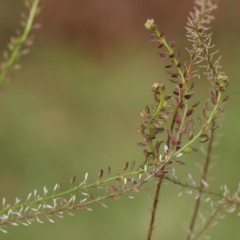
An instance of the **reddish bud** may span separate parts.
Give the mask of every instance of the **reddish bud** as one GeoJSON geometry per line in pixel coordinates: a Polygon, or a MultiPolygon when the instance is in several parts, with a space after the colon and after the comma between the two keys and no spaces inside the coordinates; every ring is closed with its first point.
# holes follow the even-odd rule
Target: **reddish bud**
{"type": "Polygon", "coordinates": [[[213,105],[216,105],[217,103],[217,98],[215,97],[213,97],[211,98],[213,105]]]}
{"type": "Polygon", "coordinates": [[[135,161],[134,160],[131,164],[131,172],[132,170],[133,169],[135,165],[135,161]]]}
{"type": "Polygon", "coordinates": [[[171,96],[165,96],[164,99],[167,100],[171,98],[171,96]]]}
{"type": "Polygon", "coordinates": [[[158,47],[158,48],[162,48],[164,45],[162,42],[158,47]]]}
{"type": "Polygon", "coordinates": [[[229,97],[227,96],[226,96],[222,99],[222,103],[223,102],[227,101],[229,97]]]}
{"type": "Polygon", "coordinates": [[[127,161],[124,165],[123,171],[124,170],[125,171],[128,167],[129,163],[127,161]]]}
{"type": "Polygon", "coordinates": [[[179,96],[179,91],[175,90],[175,91],[172,92],[177,96],[179,96]]]}
{"type": "MultiPolygon", "coordinates": [[[[183,109],[185,105],[183,101],[181,101],[179,105],[180,108],[183,109]]],[[[177,101],[179,100],[177,99],[176,99],[177,101]]]]}
{"type": "Polygon", "coordinates": [[[198,106],[200,102],[198,102],[196,103],[191,107],[193,108],[198,106]]]}
{"type": "Polygon", "coordinates": [[[175,119],[175,123],[179,125],[180,125],[182,120],[181,119],[179,115],[177,115],[175,119]]]}
{"type": "Polygon", "coordinates": [[[147,145],[143,143],[138,142],[140,143],[137,143],[137,145],[141,147],[145,147],[147,145]]]}
{"type": "Polygon", "coordinates": [[[179,83],[178,85],[180,89],[181,88],[183,87],[183,83],[179,83]]]}
{"type": "Polygon", "coordinates": [[[186,123],[186,126],[188,126],[194,121],[192,119],[190,120],[186,123]]]}
{"type": "Polygon", "coordinates": [[[182,132],[180,133],[185,134],[187,131],[187,126],[185,126],[182,128],[182,132]]]}
{"type": "Polygon", "coordinates": [[[160,36],[162,37],[166,36],[166,33],[163,27],[161,30],[160,36]]]}
{"type": "Polygon", "coordinates": [[[205,109],[203,109],[203,114],[205,118],[208,118],[207,110],[205,109]]]}
{"type": "Polygon", "coordinates": [[[154,128],[153,130],[153,134],[151,135],[155,136],[159,133],[162,133],[164,130],[164,128],[159,127],[161,128],[154,128]]]}
{"type": "Polygon", "coordinates": [[[181,67],[181,63],[179,62],[177,65],[178,69],[179,68],[181,67]]]}
{"type": "Polygon", "coordinates": [[[184,94],[184,98],[188,100],[189,99],[195,94],[193,92],[185,95],[184,94]]]}
{"type": "Polygon", "coordinates": [[[98,176],[100,179],[103,175],[103,171],[104,172],[102,168],[99,172],[98,176]]]}
{"type": "Polygon", "coordinates": [[[170,130],[167,130],[168,137],[171,138],[172,136],[172,134],[170,130]]]}
{"type": "Polygon", "coordinates": [[[174,146],[178,145],[177,144],[177,140],[174,136],[172,139],[171,137],[171,144],[174,146]]]}
{"type": "Polygon", "coordinates": [[[186,114],[186,116],[190,116],[193,112],[194,110],[193,109],[189,109],[186,114]]]}
{"type": "Polygon", "coordinates": [[[170,47],[173,49],[175,46],[175,41],[173,40],[172,39],[169,43],[170,47]]]}
{"type": "Polygon", "coordinates": [[[208,141],[209,139],[208,135],[207,134],[203,134],[200,136],[200,140],[199,141],[203,143],[204,142],[208,141]]]}
{"type": "Polygon", "coordinates": [[[157,42],[158,41],[158,37],[157,39],[156,35],[153,34],[149,36],[149,40],[152,42],[157,42]]]}
{"type": "Polygon", "coordinates": [[[166,65],[165,68],[170,68],[174,65],[166,65]]]}
{"type": "Polygon", "coordinates": [[[185,163],[181,161],[177,160],[176,159],[176,163],[178,163],[180,165],[185,165],[185,163]]]}
{"type": "Polygon", "coordinates": [[[171,77],[176,78],[178,78],[180,76],[179,73],[175,73],[171,75],[171,77]]]}

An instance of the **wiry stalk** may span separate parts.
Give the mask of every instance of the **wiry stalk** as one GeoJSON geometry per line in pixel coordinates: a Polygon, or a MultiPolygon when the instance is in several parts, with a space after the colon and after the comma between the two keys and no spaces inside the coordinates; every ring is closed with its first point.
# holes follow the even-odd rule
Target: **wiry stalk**
{"type": "Polygon", "coordinates": [[[19,38],[16,38],[16,43],[15,43],[12,45],[11,54],[9,58],[6,62],[2,63],[0,77],[0,85],[1,85],[10,69],[13,65],[18,59],[20,54],[20,51],[23,45],[26,41],[28,37],[31,30],[36,13],[36,12],[38,8],[39,0],[33,0],[27,21],[25,24],[25,28],[22,34],[19,38]]]}
{"type": "Polygon", "coordinates": [[[188,233],[187,240],[190,240],[194,229],[195,224],[199,209],[201,200],[202,193],[202,189],[204,189],[204,186],[203,181],[207,180],[206,179],[207,174],[210,161],[212,148],[214,136],[214,132],[215,122],[213,119],[211,126],[212,124],[212,128],[210,136],[209,141],[206,158],[204,168],[201,179],[204,180],[200,182],[200,189],[198,193],[198,197],[195,203],[194,211],[192,217],[189,228],[188,233]]]}

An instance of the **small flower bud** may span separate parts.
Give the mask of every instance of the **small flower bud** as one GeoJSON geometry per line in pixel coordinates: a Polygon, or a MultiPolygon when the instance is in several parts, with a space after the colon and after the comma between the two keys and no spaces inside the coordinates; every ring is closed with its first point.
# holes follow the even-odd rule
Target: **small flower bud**
{"type": "Polygon", "coordinates": [[[179,115],[177,115],[175,119],[175,123],[179,125],[180,125],[182,120],[181,119],[179,115]]]}
{"type": "Polygon", "coordinates": [[[104,172],[102,168],[99,172],[98,176],[100,179],[103,175],[103,171],[104,172]]]}
{"type": "Polygon", "coordinates": [[[203,142],[207,142],[209,139],[208,135],[207,134],[203,134],[200,136],[200,140],[199,141],[203,143],[203,142]]]}
{"type": "Polygon", "coordinates": [[[187,147],[181,152],[186,153],[191,153],[193,150],[193,148],[191,147],[187,147]]]}
{"type": "Polygon", "coordinates": [[[213,105],[215,105],[217,104],[217,98],[216,97],[212,97],[212,100],[211,98],[213,105]]]}
{"type": "Polygon", "coordinates": [[[145,107],[145,111],[148,115],[150,113],[150,109],[148,105],[145,107]]]}
{"type": "Polygon", "coordinates": [[[176,144],[178,143],[176,138],[174,137],[172,137],[171,140],[171,144],[174,146],[178,145],[176,144]]]}
{"type": "Polygon", "coordinates": [[[227,86],[228,82],[228,77],[225,75],[218,75],[216,81],[217,79],[216,85],[218,86],[218,90],[221,92],[223,92],[227,86]]]}
{"type": "Polygon", "coordinates": [[[130,163],[126,162],[123,169],[125,171],[128,167],[129,164],[130,163]]]}
{"type": "Polygon", "coordinates": [[[145,111],[141,111],[140,114],[140,115],[142,118],[146,118],[147,117],[147,113],[145,111]]]}
{"type": "Polygon", "coordinates": [[[136,144],[141,147],[145,147],[147,145],[145,144],[140,142],[136,144]]]}
{"type": "Polygon", "coordinates": [[[186,114],[186,116],[190,116],[193,112],[194,110],[193,109],[189,109],[186,114]]]}
{"type": "Polygon", "coordinates": [[[222,99],[222,103],[223,102],[227,101],[229,97],[227,96],[226,96],[222,99]]]}
{"type": "Polygon", "coordinates": [[[73,184],[75,182],[76,178],[74,175],[71,179],[70,183],[73,184]]]}
{"type": "Polygon", "coordinates": [[[148,19],[144,25],[147,30],[155,30],[155,28],[154,19],[148,19]]]}

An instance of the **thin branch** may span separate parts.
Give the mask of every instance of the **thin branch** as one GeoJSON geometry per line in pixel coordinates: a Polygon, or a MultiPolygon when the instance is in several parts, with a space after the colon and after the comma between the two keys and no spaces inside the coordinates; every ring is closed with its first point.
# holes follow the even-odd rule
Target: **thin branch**
{"type": "Polygon", "coordinates": [[[212,128],[210,137],[208,146],[206,158],[204,168],[201,179],[204,180],[202,181],[200,181],[200,188],[199,193],[198,191],[199,196],[196,201],[192,217],[190,224],[188,233],[187,240],[190,240],[193,232],[194,230],[195,223],[200,205],[202,192],[203,192],[204,187],[203,181],[205,181],[206,179],[207,174],[210,161],[211,157],[212,145],[213,147],[214,132],[215,122],[213,118],[212,124],[212,128]]]}
{"type": "MultiPolygon", "coordinates": [[[[84,202],[80,202],[80,204],[74,205],[74,201],[76,200],[76,197],[71,197],[71,201],[60,197],[67,194],[73,196],[72,193],[84,188],[88,188],[97,184],[92,184],[81,187],[77,187],[62,193],[54,195],[50,197],[43,198],[38,201],[32,202],[27,203],[29,204],[20,204],[17,206],[8,209],[4,209],[0,212],[3,213],[8,210],[8,214],[17,214],[19,217],[10,219],[9,220],[7,216],[0,224],[0,226],[18,222],[22,220],[31,219],[38,219],[38,217],[45,216],[53,215],[60,212],[68,210],[77,209],[82,209],[86,206],[93,203],[98,203],[96,202],[102,203],[99,201],[109,198],[118,199],[118,195],[119,196],[131,191],[134,191],[150,180],[155,177],[155,175],[161,171],[165,165],[170,161],[172,153],[164,163],[160,164],[154,168],[152,172],[148,174],[148,175],[145,179],[141,180],[136,184],[128,188],[127,187],[126,183],[124,183],[125,188],[123,185],[119,192],[114,192],[92,200],[84,202]],[[54,206],[47,205],[49,206],[47,207],[52,209],[47,212],[41,212],[37,210],[37,212],[33,214],[27,215],[22,215],[21,213],[25,206],[30,210],[28,206],[32,206],[36,204],[44,203],[51,199],[55,203],[54,206]],[[61,205],[64,205],[60,208],[56,209],[57,201],[61,201],[61,205]],[[20,212],[14,212],[13,210],[17,211],[16,210],[20,207],[20,212]],[[72,204],[72,206],[69,205],[72,204]]],[[[103,181],[104,183],[110,179],[103,181]]],[[[143,171],[139,170],[138,173],[143,171]]],[[[27,211],[26,209],[24,213],[27,211]]],[[[43,205],[38,205],[41,206],[43,205]]]]}
{"type": "Polygon", "coordinates": [[[206,229],[208,228],[212,221],[223,207],[224,207],[226,203],[221,204],[214,212],[213,212],[208,220],[204,225],[202,229],[198,232],[196,236],[195,236],[190,240],[195,240],[199,238],[206,229]]]}
{"type": "Polygon", "coordinates": [[[25,28],[20,38],[17,39],[17,42],[13,49],[11,54],[8,60],[2,64],[2,71],[0,75],[0,85],[1,85],[5,78],[9,70],[13,65],[16,61],[19,56],[19,51],[20,53],[21,48],[26,40],[32,27],[33,21],[35,17],[37,9],[38,9],[39,0],[34,0],[31,7],[28,19],[27,20],[25,28]]]}

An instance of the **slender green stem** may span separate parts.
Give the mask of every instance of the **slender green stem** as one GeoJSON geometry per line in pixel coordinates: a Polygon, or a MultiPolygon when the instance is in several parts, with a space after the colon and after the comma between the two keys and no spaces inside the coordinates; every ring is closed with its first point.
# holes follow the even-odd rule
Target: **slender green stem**
{"type": "Polygon", "coordinates": [[[163,107],[164,103],[164,97],[163,99],[164,95],[163,92],[160,92],[159,95],[159,102],[156,110],[154,114],[153,115],[152,119],[149,121],[150,125],[148,129],[149,131],[149,135],[150,139],[149,142],[150,150],[152,153],[152,158],[154,162],[156,155],[155,157],[154,145],[153,147],[152,131],[153,131],[152,129],[153,119],[159,114],[163,107]]]}
{"type": "Polygon", "coordinates": [[[185,102],[185,106],[181,122],[178,133],[177,134],[177,139],[179,142],[181,134],[181,133],[185,120],[188,108],[188,104],[186,103],[185,102]]]}
{"type": "Polygon", "coordinates": [[[7,62],[3,63],[1,75],[0,73],[0,85],[1,85],[7,74],[10,68],[15,62],[19,55],[19,52],[22,46],[26,40],[28,36],[32,26],[35,15],[39,2],[39,0],[34,0],[32,4],[27,22],[24,30],[22,35],[18,40],[17,44],[15,45],[13,50],[7,62]]]}
{"type": "Polygon", "coordinates": [[[158,115],[162,108],[164,103],[163,94],[161,91],[159,95],[160,98],[159,103],[157,109],[154,114],[153,117],[156,117],[158,115]]]}
{"type": "MultiPolygon", "coordinates": [[[[18,204],[11,207],[5,208],[0,211],[0,214],[2,214],[8,211],[9,209],[14,210],[18,209],[22,207],[31,206],[56,198],[61,197],[72,194],[81,190],[84,190],[92,187],[96,187],[98,186],[116,179],[122,176],[123,177],[131,176],[132,175],[136,175],[144,172],[144,169],[141,169],[136,171],[125,173],[112,177],[106,179],[98,182],[99,183],[94,183],[88,184],[81,186],[76,187],[63,192],[46,197],[33,201],[22,204],[18,204]]],[[[155,166],[150,166],[149,165],[148,170],[152,170],[154,167],[155,166]]]]}
{"type": "MultiPolygon", "coordinates": [[[[163,164],[159,164],[157,167],[151,166],[148,169],[150,170],[154,168],[154,170],[147,175],[144,179],[139,181],[137,184],[133,185],[129,188],[124,189],[117,193],[113,193],[96,198],[89,201],[78,204],[74,206],[69,206],[69,203],[63,204],[65,205],[61,208],[57,209],[53,208],[51,211],[47,212],[38,212],[32,215],[28,216],[22,216],[1,222],[0,225],[5,225],[10,223],[19,221],[25,219],[32,218],[36,218],[39,216],[45,216],[50,215],[66,210],[76,209],[83,208],[83,207],[92,203],[99,202],[104,199],[113,197],[117,195],[121,195],[128,192],[140,187],[141,186],[145,183],[152,179],[155,175],[157,173],[161,170],[170,159],[170,156],[167,161],[163,164]]],[[[46,201],[60,198],[64,195],[68,194],[68,195],[80,190],[92,187],[97,186],[99,185],[99,181],[98,184],[91,184],[74,188],[64,192],[50,196],[51,197],[46,197],[36,201],[30,202],[23,204],[19,204],[12,207],[6,208],[1,211],[0,210],[0,214],[2,214],[11,209],[12,211],[17,209],[18,208],[23,208],[31,205],[32,206],[46,201]]],[[[116,180],[116,178],[120,178],[126,176],[134,174],[136,174],[146,171],[142,169],[137,171],[124,174],[109,178],[101,182],[100,184],[105,183],[112,180],[116,180]]]]}
{"type": "Polygon", "coordinates": [[[202,180],[206,180],[207,173],[211,157],[210,159],[213,143],[214,135],[215,119],[213,119],[211,123],[211,127],[213,128],[211,131],[211,132],[208,145],[207,153],[206,157],[203,171],[200,184],[200,188],[198,192],[199,196],[195,203],[195,205],[192,217],[190,224],[188,233],[187,240],[190,240],[192,235],[197,217],[200,206],[201,198],[204,187],[202,180]]]}
{"type": "MultiPolygon", "coordinates": [[[[155,28],[155,33],[156,35],[164,45],[167,49],[170,54],[173,54],[174,53],[172,49],[166,41],[164,37],[161,37],[160,33],[157,28],[156,30],[155,28]]],[[[179,67],[177,68],[180,75],[180,78],[183,83],[185,79],[182,71],[179,67]]],[[[178,62],[179,63],[177,59],[174,56],[173,59],[174,63],[177,67],[178,62]]]]}
{"type": "MultiPolygon", "coordinates": [[[[198,134],[194,137],[180,149],[172,155],[175,156],[182,152],[185,148],[189,146],[194,142],[196,141],[204,131],[204,129],[201,129],[198,134]]],[[[206,124],[209,124],[212,120],[220,102],[222,93],[220,91],[218,94],[217,103],[214,107],[213,112],[212,110],[211,114],[206,122],[206,124]]]]}

